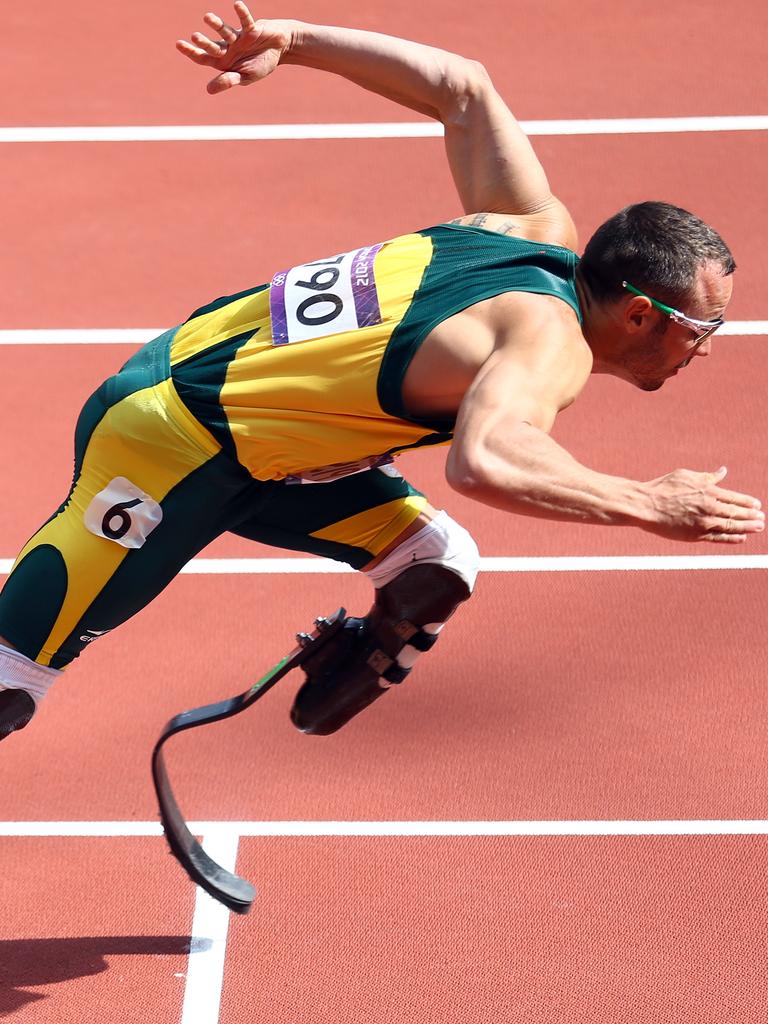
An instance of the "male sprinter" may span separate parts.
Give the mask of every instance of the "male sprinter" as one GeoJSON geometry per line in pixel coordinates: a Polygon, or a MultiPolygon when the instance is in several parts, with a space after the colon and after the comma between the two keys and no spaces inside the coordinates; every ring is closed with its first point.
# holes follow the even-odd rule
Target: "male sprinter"
{"type": "Polygon", "coordinates": [[[302,64],[332,72],[443,122],[450,167],[466,214],[453,222],[278,271],[270,283],[211,302],[140,351],[87,401],[77,425],[75,482],[65,502],[22,550],[0,598],[0,736],[25,726],[58,673],[94,639],[113,629],[150,601],[203,546],[223,531],[347,561],[368,575],[376,589],[373,607],[363,619],[353,619],[315,655],[291,713],[295,724],[307,733],[329,733],[406,676],[419,653],[430,649],[447,617],[471,594],[478,566],[477,548],[468,533],[409,486],[391,464],[394,454],[421,445],[452,442],[446,473],[453,488],[495,508],[552,519],[637,527],[675,540],[739,543],[765,526],[758,499],[720,488],[725,471],[677,470],[649,483],[609,476],[582,466],[547,435],[557,414],[577,397],[592,372],[614,374],[646,390],[655,390],[697,356],[707,356],[731,294],[734,259],[718,234],[688,212],[657,202],[625,208],[598,230],[578,262],[573,221],[550,187],[531,146],[480,65],[453,54],[384,35],[284,21],[254,21],[245,3],[235,4],[239,28],[206,14],[217,41],[198,33],[176,45],[187,58],[216,70],[209,93],[256,82],[283,64],[302,64]]]}

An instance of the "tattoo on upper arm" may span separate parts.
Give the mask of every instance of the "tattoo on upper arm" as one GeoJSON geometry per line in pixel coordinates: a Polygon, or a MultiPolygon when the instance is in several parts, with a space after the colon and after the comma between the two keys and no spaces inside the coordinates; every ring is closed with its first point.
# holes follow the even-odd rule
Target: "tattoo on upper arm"
{"type": "MultiPolygon", "coordinates": [[[[459,217],[447,222],[452,225],[471,226],[480,228],[484,228],[488,223],[490,215],[487,213],[477,213],[475,215],[459,217]]],[[[498,225],[494,224],[488,225],[487,229],[505,235],[521,235],[521,226],[512,220],[506,220],[498,225]]]]}
{"type": "Polygon", "coordinates": [[[448,223],[454,225],[482,227],[486,224],[489,215],[485,213],[479,213],[471,216],[472,217],[467,216],[459,217],[447,222],[448,223]]]}

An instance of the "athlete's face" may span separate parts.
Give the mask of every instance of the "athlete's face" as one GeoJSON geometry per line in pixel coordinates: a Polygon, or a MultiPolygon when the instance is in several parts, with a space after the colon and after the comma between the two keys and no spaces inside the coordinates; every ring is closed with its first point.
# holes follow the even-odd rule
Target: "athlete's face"
{"type": "MultiPolygon", "coordinates": [[[[713,337],[700,338],[694,327],[676,321],[641,297],[634,297],[625,307],[629,339],[623,355],[620,375],[643,390],[655,391],[697,357],[710,355],[713,337]]],[[[717,264],[703,264],[698,273],[694,291],[684,312],[689,316],[702,321],[721,320],[732,294],[733,283],[732,276],[723,276],[717,264]]]]}

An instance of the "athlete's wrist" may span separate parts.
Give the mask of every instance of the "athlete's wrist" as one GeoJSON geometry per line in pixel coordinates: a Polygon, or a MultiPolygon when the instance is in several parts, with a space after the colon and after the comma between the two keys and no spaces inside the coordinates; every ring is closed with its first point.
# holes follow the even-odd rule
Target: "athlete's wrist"
{"type": "Polygon", "coordinates": [[[620,483],[617,509],[619,516],[619,525],[629,525],[648,530],[657,519],[653,502],[647,485],[639,481],[621,478],[620,483]]]}
{"type": "Polygon", "coordinates": [[[281,57],[281,63],[313,67],[327,50],[334,45],[334,35],[345,30],[296,20],[291,20],[284,22],[289,38],[285,49],[281,57]]]}
{"type": "Polygon", "coordinates": [[[283,35],[284,41],[279,63],[283,64],[298,63],[299,61],[294,58],[300,54],[305,42],[308,30],[313,26],[294,19],[281,19],[273,23],[283,35]]]}

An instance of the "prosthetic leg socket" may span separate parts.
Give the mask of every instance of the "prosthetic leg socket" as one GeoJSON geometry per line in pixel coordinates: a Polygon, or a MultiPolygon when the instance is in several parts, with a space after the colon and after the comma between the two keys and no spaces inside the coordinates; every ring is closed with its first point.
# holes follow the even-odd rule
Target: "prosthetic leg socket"
{"type": "Polygon", "coordinates": [[[25,727],[33,717],[36,707],[34,700],[26,691],[19,689],[1,689],[0,694],[0,741],[12,733],[25,727]]]}
{"type": "Polygon", "coordinates": [[[307,679],[298,692],[291,711],[291,721],[302,732],[315,735],[330,735],[407,676],[418,654],[434,645],[441,626],[459,605],[470,596],[470,587],[458,573],[437,564],[427,563],[407,568],[391,581],[377,590],[374,605],[364,618],[349,617],[337,635],[326,643],[316,656],[307,660],[303,666],[307,679]]]}

